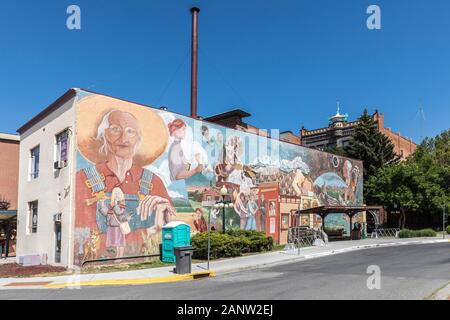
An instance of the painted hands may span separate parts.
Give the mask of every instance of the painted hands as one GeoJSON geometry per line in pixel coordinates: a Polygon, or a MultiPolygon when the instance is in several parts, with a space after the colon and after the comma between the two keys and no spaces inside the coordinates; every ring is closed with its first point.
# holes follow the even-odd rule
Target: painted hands
{"type": "Polygon", "coordinates": [[[155,211],[155,223],[153,228],[157,231],[167,222],[171,220],[173,216],[176,216],[176,212],[174,208],[167,199],[158,196],[154,196],[148,195],[141,201],[137,209],[137,211],[140,216],[141,221],[145,220],[155,211]]]}

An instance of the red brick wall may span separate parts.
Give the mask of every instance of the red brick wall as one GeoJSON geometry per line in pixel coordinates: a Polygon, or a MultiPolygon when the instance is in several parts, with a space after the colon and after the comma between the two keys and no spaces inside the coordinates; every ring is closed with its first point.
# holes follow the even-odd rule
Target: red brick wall
{"type": "Polygon", "coordinates": [[[403,137],[398,133],[394,133],[389,129],[384,129],[380,131],[389,138],[393,143],[395,147],[395,151],[398,155],[402,155],[404,159],[414,152],[417,146],[416,144],[409,140],[403,137]]]}
{"type": "Polygon", "coordinates": [[[11,202],[10,210],[17,210],[18,183],[19,161],[19,143],[5,140],[0,140],[0,197],[3,198],[11,202]]]}
{"type": "Polygon", "coordinates": [[[414,142],[400,135],[400,133],[395,133],[390,129],[384,127],[384,114],[380,113],[374,113],[374,119],[378,124],[378,130],[390,139],[394,145],[395,151],[398,155],[402,155],[403,160],[404,159],[414,152],[417,146],[414,142]]]}
{"type": "Polygon", "coordinates": [[[297,136],[290,132],[286,132],[281,134],[280,135],[280,140],[288,142],[299,145],[301,141],[299,136],[297,136]]]}

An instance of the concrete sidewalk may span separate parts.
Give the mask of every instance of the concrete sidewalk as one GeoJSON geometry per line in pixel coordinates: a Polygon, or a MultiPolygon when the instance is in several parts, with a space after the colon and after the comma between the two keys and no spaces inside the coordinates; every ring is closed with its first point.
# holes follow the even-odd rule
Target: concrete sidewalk
{"type": "Polygon", "coordinates": [[[244,270],[261,268],[279,264],[283,264],[352,251],[387,246],[440,243],[450,241],[450,239],[434,238],[415,238],[413,239],[368,239],[357,241],[347,241],[333,242],[321,247],[312,247],[302,248],[299,254],[298,250],[272,252],[212,261],[210,265],[210,271],[206,270],[206,263],[199,263],[193,264],[191,274],[183,275],[173,274],[173,267],[166,267],[136,270],[106,273],[86,274],[78,274],[65,276],[47,277],[13,278],[0,278],[0,289],[32,289],[69,288],[78,288],[84,286],[119,285],[144,284],[165,282],[184,281],[244,270]]]}

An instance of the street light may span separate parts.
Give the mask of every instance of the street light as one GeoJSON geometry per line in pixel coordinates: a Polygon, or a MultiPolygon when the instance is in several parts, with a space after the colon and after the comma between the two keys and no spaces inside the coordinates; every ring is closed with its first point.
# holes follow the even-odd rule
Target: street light
{"type": "MultiPolygon", "coordinates": [[[[223,217],[223,225],[222,230],[223,228],[223,233],[225,233],[225,209],[228,208],[232,208],[233,204],[229,201],[225,201],[225,197],[228,193],[228,191],[224,185],[220,191],[221,196],[222,194],[222,201],[220,201],[214,204],[213,207],[217,209],[222,208],[223,212],[222,211],[223,217]]],[[[210,258],[211,236],[211,210],[209,211],[208,220],[208,242],[207,263],[207,270],[211,269],[210,268],[210,258]]]]}
{"type": "Polygon", "coordinates": [[[225,209],[228,208],[232,208],[233,206],[232,202],[230,201],[226,201],[225,198],[228,194],[228,190],[224,184],[220,190],[220,193],[222,197],[222,200],[217,202],[214,206],[216,208],[221,208],[222,210],[222,232],[225,233],[225,209]]]}
{"type": "Polygon", "coordinates": [[[220,193],[222,196],[226,196],[228,193],[228,191],[225,185],[223,185],[220,191],[220,193]]]}

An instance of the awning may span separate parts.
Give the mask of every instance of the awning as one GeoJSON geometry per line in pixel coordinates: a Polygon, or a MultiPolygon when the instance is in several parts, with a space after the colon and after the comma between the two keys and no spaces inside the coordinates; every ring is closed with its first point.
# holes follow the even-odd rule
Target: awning
{"type": "Polygon", "coordinates": [[[3,221],[13,219],[17,216],[17,210],[0,210],[0,221],[3,221]]]}
{"type": "Polygon", "coordinates": [[[380,212],[384,208],[381,206],[368,206],[364,205],[362,206],[322,206],[300,210],[297,210],[296,213],[297,215],[308,214],[315,214],[319,215],[322,219],[322,227],[325,227],[325,219],[327,215],[332,214],[345,214],[349,216],[350,220],[349,225],[352,231],[352,220],[355,215],[361,212],[367,211],[374,217],[376,226],[380,224],[380,212]]]}
{"type": "Polygon", "coordinates": [[[382,209],[382,206],[321,206],[317,207],[311,208],[300,210],[299,210],[295,213],[300,214],[309,214],[313,213],[321,215],[325,215],[333,213],[344,213],[349,215],[353,215],[358,213],[361,212],[371,210],[378,210],[382,209]]]}

